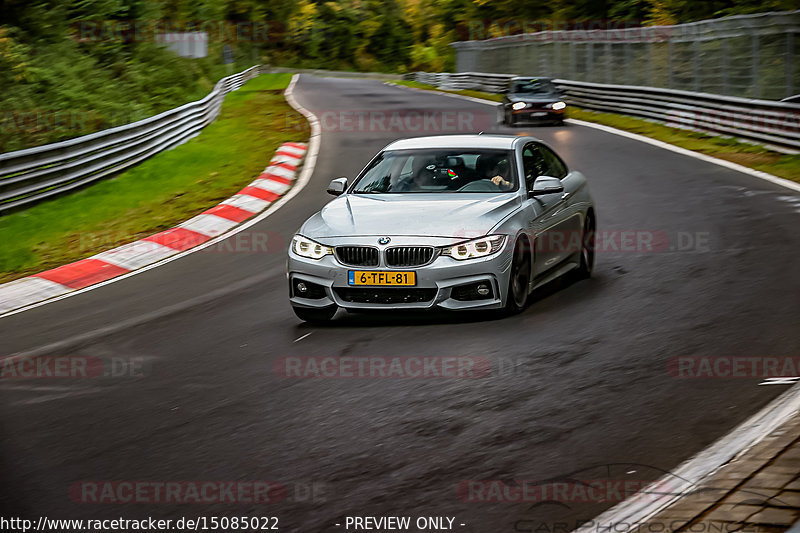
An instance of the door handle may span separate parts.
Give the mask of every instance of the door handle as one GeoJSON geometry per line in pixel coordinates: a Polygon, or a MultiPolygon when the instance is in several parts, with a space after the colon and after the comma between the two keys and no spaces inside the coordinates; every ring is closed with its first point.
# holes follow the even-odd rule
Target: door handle
{"type": "Polygon", "coordinates": [[[562,193],[561,200],[565,200],[569,198],[570,194],[569,192],[562,193]]]}

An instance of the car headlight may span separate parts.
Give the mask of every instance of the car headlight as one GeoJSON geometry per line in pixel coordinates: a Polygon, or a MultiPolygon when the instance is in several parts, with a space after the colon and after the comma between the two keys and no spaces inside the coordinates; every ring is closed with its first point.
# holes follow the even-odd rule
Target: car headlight
{"type": "Polygon", "coordinates": [[[556,102],[551,105],[552,109],[557,110],[561,110],[565,108],[566,107],[566,103],[562,101],[557,101],[559,102],[556,102]]]}
{"type": "Polygon", "coordinates": [[[527,103],[523,102],[516,102],[511,105],[513,110],[519,110],[524,109],[527,105],[527,103]]]}
{"type": "Polygon", "coordinates": [[[327,255],[333,254],[333,248],[326,246],[304,237],[301,235],[295,235],[292,241],[292,250],[298,255],[302,257],[314,259],[320,259],[327,255]]]}
{"type": "Polygon", "coordinates": [[[442,254],[449,256],[457,260],[465,260],[475,258],[485,257],[496,253],[501,250],[506,238],[504,235],[493,235],[459,243],[443,249],[442,254]]]}

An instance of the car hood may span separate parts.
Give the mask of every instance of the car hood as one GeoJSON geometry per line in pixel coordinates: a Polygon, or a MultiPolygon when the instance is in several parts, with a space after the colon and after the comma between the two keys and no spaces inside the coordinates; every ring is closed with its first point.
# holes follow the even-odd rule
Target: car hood
{"type": "Polygon", "coordinates": [[[558,101],[562,99],[562,96],[554,93],[550,94],[538,94],[534,95],[516,94],[506,94],[507,98],[511,103],[518,102],[543,103],[549,103],[558,101]]]}
{"type": "Polygon", "coordinates": [[[323,239],[328,237],[377,236],[395,236],[406,235],[465,238],[481,236],[487,233],[521,204],[521,200],[517,193],[492,194],[480,193],[458,193],[454,194],[440,193],[412,193],[408,194],[348,194],[335,199],[306,221],[299,232],[312,239],[323,239]]]}

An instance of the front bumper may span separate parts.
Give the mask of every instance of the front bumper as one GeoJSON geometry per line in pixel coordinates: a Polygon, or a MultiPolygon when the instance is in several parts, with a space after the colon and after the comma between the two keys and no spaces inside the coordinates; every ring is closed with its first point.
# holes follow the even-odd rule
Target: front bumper
{"type": "MultiPolygon", "coordinates": [[[[439,308],[448,310],[487,309],[504,307],[513,251],[507,240],[502,249],[494,255],[484,258],[459,261],[446,256],[439,256],[425,266],[402,268],[389,267],[382,264],[376,267],[363,267],[343,265],[335,256],[329,255],[319,260],[314,260],[301,257],[289,250],[288,275],[291,304],[296,307],[319,308],[335,305],[347,309],[381,309],[390,310],[439,308]],[[416,285],[412,287],[356,287],[348,284],[348,273],[352,270],[387,271],[416,271],[416,285]],[[312,283],[324,290],[324,296],[312,298],[299,297],[293,289],[297,281],[312,283]],[[477,299],[464,299],[463,294],[471,287],[482,282],[491,285],[491,293],[489,297],[477,299]]],[[[314,296],[322,296],[320,292],[314,296]]]]}
{"type": "Polygon", "coordinates": [[[511,113],[510,117],[513,124],[552,122],[561,122],[565,117],[565,109],[558,110],[548,109],[525,108],[521,110],[511,110],[509,106],[511,113]]]}

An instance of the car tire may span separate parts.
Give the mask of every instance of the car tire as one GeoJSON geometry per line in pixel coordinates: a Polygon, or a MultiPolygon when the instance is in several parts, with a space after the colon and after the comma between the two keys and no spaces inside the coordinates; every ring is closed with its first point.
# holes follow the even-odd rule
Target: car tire
{"type": "Polygon", "coordinates": [[[525,240],[518,240],[515,245],[506,297],[505,312],[510,315],[520,313],[526,306],[529,294],[529,289],[531,270],[531,256],[528,252],[528,247],[525,240]]]}
{"type": "Polygon", "coordinates": [[[589,213],[585,219],[583,231],[581,238],[581,245],[579,266],[576,272],[578,279],[586,279],[591,277],[594,265],[595,247],[595,236],[596,226],[593,213],[589,213]]]}
{"type": "Polygon", "coordinates": [[[296,316],[301,320],[311,323],[322,323],[329,322],[335,314],[338,308],[336,305],[320,308],[312,308],[291,306],[296,316]]]}

